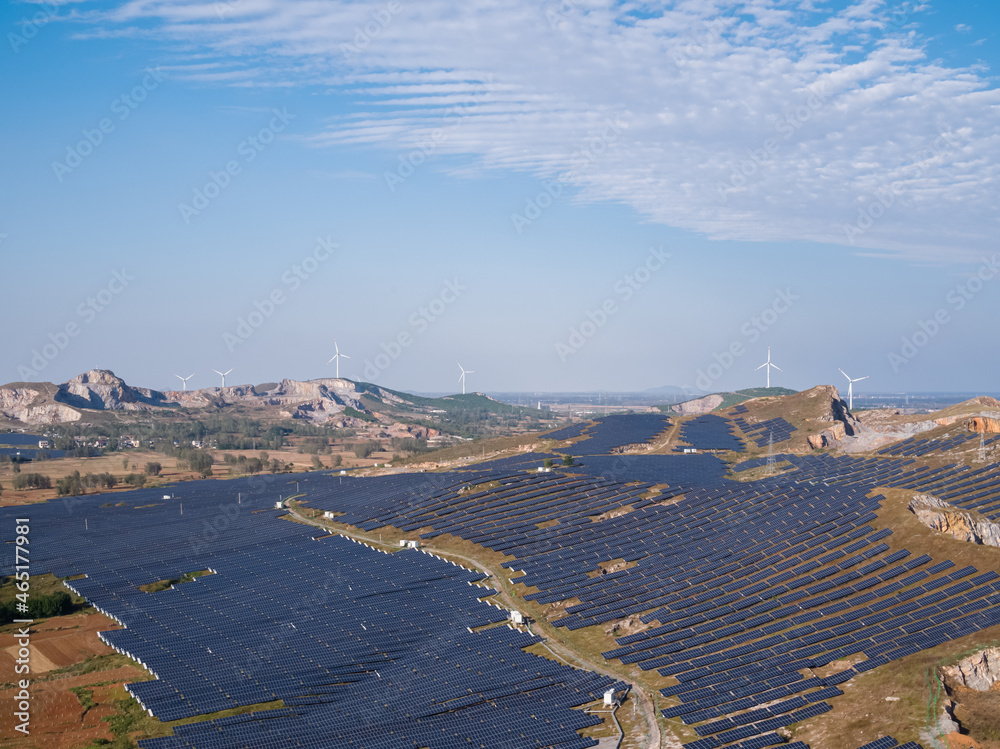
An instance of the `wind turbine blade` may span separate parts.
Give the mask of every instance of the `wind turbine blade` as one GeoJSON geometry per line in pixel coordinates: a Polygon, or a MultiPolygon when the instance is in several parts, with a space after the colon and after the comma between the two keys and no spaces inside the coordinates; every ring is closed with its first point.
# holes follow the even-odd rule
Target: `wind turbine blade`
{"type": "Polygon", "coordinates": [[[336,359],[338,358],[339,354],[335,354],[327,363],[331,363],[336,359]]]}
{"type": "Polygon", "coordinates": [[[858,378],[854,380],[855,382],[867,379],[871,376],[863,376],[865,377],[858,378]]]}
{"type": "Polygon", "coordinates": [[[343,355],[341,354],[339,355],[341,358],[345,358],[350,359],[351,357],[347,355],[343,355]]]}
{"type": "Polygon", "coordinates": [[[756,371],[769,365],[769,362],[765,362],[765,363],[754,369],[756,371]]]}
{"type": "Polygon", "coordinates": [[[187,378],[184,379],[188,379],[192,378],[194,373],[190,374],[187,378]]]}
{"type": "Polygon", "coordinates": [[[772,363],[770,366],[779,371],[783,371],[781,368],[776,365],[772,363]]]}
{"type": "Polygon", "coordinates": [[[850,381],[851,379],[842,369],[838,368],[838,372],[839,371],[850,381]]]}

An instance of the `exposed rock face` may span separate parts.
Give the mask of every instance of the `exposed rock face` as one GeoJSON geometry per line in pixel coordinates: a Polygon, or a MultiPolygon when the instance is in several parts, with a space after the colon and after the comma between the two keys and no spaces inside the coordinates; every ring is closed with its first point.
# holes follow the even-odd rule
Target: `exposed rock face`
{"type": "Polygon", "coordinates": [[[835,422],[831,427],[816,435],[811,435],[807,438],[811,447],[818,449],[835,446],[845,438],[846,434],[846,426],[841,422],[835,422]]]}
{"type": "Polygon", "coordinates": [[[909,510],[914,513],[919,521],[934,531],[947,534],[959,540],[982,545],[1000,547],[1000,526],[977,514],[961,510],[948,503],[928,495],[915,495],[908,505],[909,510]]]}
{"type": "Polygon", "coordinates": [[[147,411],[154,407],[164,405],[166,400],[163,393],[144,388],[131,387],[109,370],[91,370],[76,377],[60,386],[55,400],[74,407],[101,410],[147,411]]]}
{"type": "Polygon", "coordinates": [[[834,387],[828,386],[833,392],[833,396],[831,400],[831,419],[840,422],[843,426],[847,435],[852,436],[856,435],[864,429],[864,425],[850,413],[846,403],[840,396],[839,391],[834,387]]]}
{"type": "Polygon", "coordinates": [[[10,419],[14,419],[30,425],[48,425],[79,420],[81,416],[80,412],[60,404],[50,404],[32,405],[39,396],[40,392],[31,388],[23,387],[13,387],[11,388],[0,388],[0,416],[10,419]]]}
{"type": "Polygon", "coordinates": [[[950,682],[981,692],[993,690],[1000,691],[1000,648],[992,647],[974,654],[954,665],[943,669],[950,682]]]}
{"type": "Polygon", "coordinates": [[[982,416],[978,416],[971,419],[967,424],[967,428],[972,432],[987,433],[1000,433],[1000,419],[998,419],[982,416]]]}
{"type": "Polygon", "coordinates": [[[707,396],[675,405],[671,407],[672,412],[682,415],[699,415],[709,413],[722,404],[723,400],[723,396],[718,394],[713,394],[707,396]]]}

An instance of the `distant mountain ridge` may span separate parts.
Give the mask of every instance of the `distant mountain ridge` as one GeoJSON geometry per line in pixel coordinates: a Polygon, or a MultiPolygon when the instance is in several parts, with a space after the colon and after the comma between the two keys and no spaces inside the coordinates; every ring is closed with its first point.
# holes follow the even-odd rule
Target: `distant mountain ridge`
{"type": "Polygon", "coordinates": [[[479,393],[431,398],[413,395],[372,384],[337,378],[323,378],[305,381],[285,379],[256,386],[248,385],[165,391],[133,386],[109,370],[95,369],[83,373],[62,384],[17,382],[0,387],[0,418],[26,425],[50,425],[121,416],[177,412],[196,417],[199,411],[213,412],[231,408],[243,416],[266,419],[302,419],[318,424],[330,422],[340,426],[377,421],[391,422],[402,413],[414,419],[437,413],[471,409],[494,412],[526,412],[535,410],[511,406],[479,393]]]}

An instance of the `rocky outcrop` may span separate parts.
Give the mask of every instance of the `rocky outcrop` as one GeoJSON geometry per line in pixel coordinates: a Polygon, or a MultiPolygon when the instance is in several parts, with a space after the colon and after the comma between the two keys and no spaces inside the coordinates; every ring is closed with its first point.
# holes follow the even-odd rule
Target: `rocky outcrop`
{"type": "Polygon", "coordinates": [[[49,425],[76,421],[81,418],[81,412],[61,404],[46,403],[34,405],[41,394],[38,390],[27,387],[7,387],[0,389],[0,417],[16,420],[29,425],[49,425]]]}
{"type": "Polygon", "coordinates": [[[714,394],[671,406],[671,412],[682,415],[699,415],[709,413],[721,405],[724,399],[722,395],[718,394],[714,394]]]}
{"type": "Polygon", "coordinates": [[[915,495],[908,505],[908,509],[915,514],[919,521],[932,530],[949,535],[959,540],[976,544],[1000,547],[1000,526],[977,513],[961,510],[946,502],[928,495],[915,495]]]}
{"type": "Polygon", "coordinates": [[[1000,691],[1000,647],[991,647],[974,654],[943,670],[950,683],[981,692],[990,691],[1000,691]]]}
{"type": "Polygon", "coordinates": [[[844,424],[840,422],[835,422],[831,427],[816,435],[810,435],[807,439],[811,447],[815,449],[819,449],[836,446],[846,437],[846,428],[844,424]]]}
{"type": "Polygon", "coordinates": [[[1000,419],[983,416],[977,416],[969,420],[966,425],[970,432],[985,433],[991,434],[1000,433],[1000,419]]]}
{"type": "Polygon", "coordinates": [[[850,436],[854,436],[860,433],[864,429],[864,425],[850,413],[847,404],[840,396],[839,390],[832,386],[827,386],[832,392],[830,415],[831,420],[839,422],[843,425],[846,435],[850,436]]]}
{"type": "Polygon", "coordinates": [[[167,404],[164,393],[144,388],[134,388],[109,370],[90,370],[59,386],[55,400],[73,407],[100,410],[145,411],[167,404]]]}

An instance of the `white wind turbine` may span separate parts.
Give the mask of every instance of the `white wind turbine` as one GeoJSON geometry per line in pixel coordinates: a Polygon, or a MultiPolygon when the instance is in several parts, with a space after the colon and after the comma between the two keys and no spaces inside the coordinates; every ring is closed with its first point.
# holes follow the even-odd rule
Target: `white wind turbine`
{"type": "Polygon", "coordinates": [[[339,351],[339,346],[335,340],[335,354],[328,362],[328,364],[332,362],[336,361],[336,378],[340,379],[339,378],[339,361],[341,358],[348,359],[352,358],[347,355],[341,354],[339,351]]]}
{"type": "Polygon", "coordinates": [[[175,374],[175,378],[176,377],[181,380],[183,384],[182,386],[182,390],[186,391],[186,385],[187,381],[193,377],[193,373],[185,378],[175,374]]]}
{"type": "Polygon", "coordinates": [[[225,379],[228,374],[232,372],[232,368],[226,372],[222,372],[212,369],[215,373],[220,375],[222,379],[222,387],[225,388],[225,379]]]}
{"type": "Polygon", "coordinates": [[[462,394],[466,394],[466,375],[475,372],[472,370],[464,370],[459,362],[458,365],[462,373],[461,374],[459,380],[462,384],[462,394]]]}
{"type": "Polygon", "coordinates": [[[838,368],[839,371],[848,379],[849,383],[849,409],[852,410],[853,408],[853,383],[861,381],[869,378],[869,376],[858,378],[853,379],[846,374],[842,369],[838,368]]]}
{"type": "Polygon", "coordinates": [[[770,388],[770,373],[771,367],[779,371],[783,371],[776,365],[771,362],[771,351],[769,346],[768,348],[768,357],[766,362],[760,366],[755,369],[755,371],[766,367],[767,379],[767,388],[770,388]]]}

